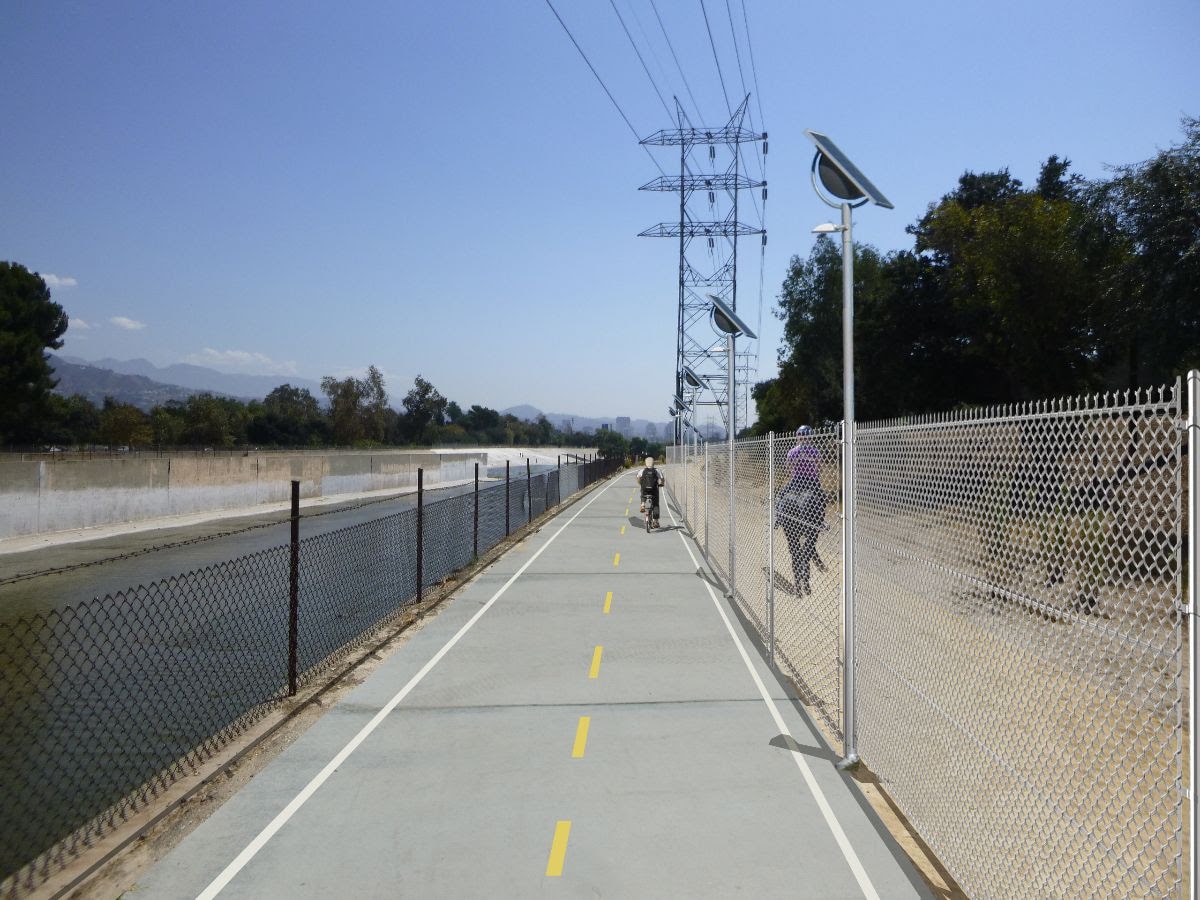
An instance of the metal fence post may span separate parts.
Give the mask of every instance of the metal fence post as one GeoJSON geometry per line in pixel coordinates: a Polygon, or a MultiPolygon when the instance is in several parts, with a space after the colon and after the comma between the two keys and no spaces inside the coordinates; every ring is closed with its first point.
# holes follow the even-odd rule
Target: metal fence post
{"type": "Polygon", "coordinates": [[[478,543],[479,539],[479,462],[474,463],[474,490],[473,531],[473,558],[477,559],[479,555],[478,543]]]}
{"type": "Polygon", "coordinates": [[[856,737],[855,618],[855,447],[856,423],[843,421],[842,427],[843,447],[842,463],[843,507],[843,641],[843,757],[837,764],[837,768],[844,770],[851,768],[859,762],[856,737]]]}
{"type": "Polygon", "coordinates": [[[1197,825],[1200,818],[1197,754],[1197,741],[1196,734],[1200,701],[1197,695],[1197,668],[1200,663],[1200,650],[1197,646],[1197,606],[1200,589],[1200,463],[1200,370],[1190,370],[1187,377],[1188,391],[1188,499],[1188,544],[1187,548],[1188,590],[1189,691],[1190,703],[1189,764],[1189,827],[1191,896],[1196,898],[1200,869],[1200,839],[1197,834],[1197,825]]]}
{"type": "Polygon", "coordinates": [[[706,559],[709,558],[709,520],[708,487],[709,473],[708,444],[706,441],[704,451],[704,489],[703,493],[704,507],[704,552],[706,559]]]}
{"type": "Polygon", "coordinates": [[[527,490],[527,524],[530,524],[532,520],[532,491],[531,468],[530,461],[527,457],[526,462],[527,490]]]}
{"type": "Polygon", "coordinates": [[[295,696],[298,687],[298,599],[299,539],[299,514],[300,480],[291,480],[290,560],[289,581],[289,627],[288,650],[288,674],[289,696],[295,696]]]}
{"type": "Polygon", "coordinates": [[[776,660],[775,595],[774,589],[775,575],[774,548],[775,506],[774,498],[775,486],[774,463],[774,447],[775,433],[771,430],[768,434],[768,487],[766,495],[768,510],[767,544],[768,548],[767,604],[769,631],[769,657],[771,666],[775,668],[776,660]]]}
{"type": "Polygon", "coordinates": [[[506,474],[505,479],[506,495],[505,510],[505,530],[506,538],[511,532],[511,525],[510,470],[511,461],[506,459],[506,474]]]}
{"type": "Polygon", "coordinates": [[[417,471],[418,476],[417,499],[417,542],[416,557],[417,589],[416,598],[419,602],[422,598],[423,584],[423,469],[419,467],[417,471]]]}

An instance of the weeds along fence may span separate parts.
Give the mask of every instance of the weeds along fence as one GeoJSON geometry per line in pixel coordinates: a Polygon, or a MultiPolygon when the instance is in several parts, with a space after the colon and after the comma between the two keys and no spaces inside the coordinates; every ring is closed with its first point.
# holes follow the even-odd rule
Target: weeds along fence
{"type": "Polygon", "coordinates": [[[577,492],[615,470],[613,463],[596,461],[529,476],[526,469],[507,481],[428,503],[421,490],[415,507],[307,539],[301,535],[295,487],[290,543],[71,606],[3,623],[0,645],[0,896],[15,897],[36,888],[84,847],[139,810],[180,777],[189,774],[301,687],[314,683],[378,629],[396,618],[425,592],[577,492]]]}
{"type": "Polygon", "coordinates": [[[1195,557],[1196,534],[1185,532],[1185,457],[1189,428],[1179,384],[1159,390],[859,425],[856,434],[854,645],[847,654],[844,636],[842,449],[840,430],[736,442],[732,470],[727,446],[672,448],[666,483],[709,561],[731,589],[737,604],[834,742],[843,741],[847,657],[852,664],[857,753],[961,886],[973,897],[1182,896],[1189,881],[1189,607],[1184,589],[1185,559],[1195,557]],[[823,508],[808,521],[786,506],[802,457],[811,461],[802,481],[819,484],[823,508]]]}

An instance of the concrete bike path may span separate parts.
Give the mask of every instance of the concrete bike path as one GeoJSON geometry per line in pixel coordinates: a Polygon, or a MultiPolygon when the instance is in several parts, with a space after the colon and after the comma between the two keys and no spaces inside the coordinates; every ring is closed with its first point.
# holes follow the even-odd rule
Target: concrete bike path
{"type": "Polygon", "coordinates": [[[140,880],[130,897],[296,898],[314,896],[393,897],[863,897],[929,896],[920,881],[764,663],[683,537],[663,511],[664,528],[649,535],[641,528],[632,479],[628,475],[606,483],[564,511],[465,588],[388,660],[140,880]]]}

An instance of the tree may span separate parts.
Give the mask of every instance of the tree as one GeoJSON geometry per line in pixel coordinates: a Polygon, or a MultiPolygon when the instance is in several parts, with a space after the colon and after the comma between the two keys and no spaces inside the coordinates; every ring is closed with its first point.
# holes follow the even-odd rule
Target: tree
{"type": "MultiPolygon", "coordinates": [[[[961,400],[972,403],[994,403],[1081,392],[1099,387],[1102,352],[1099,336],[1108,320],[1097,281],[1103,266],[1087,256],[1079,238],[1085,210],[1069,199],[1048,199],[1036,192],[1018,191],[1019,183],[1009,178],[991,199],[967,205],[956,199],[962,188],[927,213],[918,230],[917,251],[930,254],[942,291],[960,332],[961,375],[968,379],[957,386],[961,400]]],[[[1063,193],[1052,185],[1063,184],[1064,165],[1052,157],[1043,169],[1042,188],[1053,195],[1063,193]]],[[[1007,179],[1007,172],[992,174],[991,179],[1007,179]]]]}
{"type": "Polygon", "coordinates": [[[129,404],[115,402],[112,397],[106,397],[100,415],[99,435],[102,442],[110,448],[128,448],[132,449],[152,443],[154,436],[149,416],[141,410],[129,404]]]}
{"type": "Polygon", "coordinates": [[[47,399],[47,418],[43,421],[39,436],[40,441],[52,445],[81,447],[99,440],[100,412],[92,402],[80,395],[65,397],[52,393],[47,399]]]}
{"type": "Polygon", "coordinates": [[[341,380],[326,375],[321,382],[321,387],[330,403],[329,415],[333,442],[338,445],[352,446],[363,438],[363,414],[364,390],[362,382],[352,377],[341,380]]]}
{"type": "Polygon", "coordinates": [[[420,375],[416,375],[412,389],[408,392],[403,401],[405,412],[400,421],[401,434],[409,441],[415,443],[419,442],[430,443],[432,438],[431,429],[444,423],[448,401],[438,392],[434,386],[420,375]]]}
{"type": "Polygon", "coordinates": [[[595,435],[595,442],[599,457],[608,460],[624,460],[628,453],[628,442],[619,432],[609,429],[597,431],[595,435]]]}
{"type": "Polygon", "coordinates": [[[203,393],[188,398],[183,408],[184,422],[183,439],[185,443],[202,446],[206,448],[230,447],[237,443],[244,443],[245,409],[239,402],[226,398],[220,398],[211,394],[203,393]]]}
{"type": "Polygon", "coordinates": [[[282,446],[304,446],[319,442],[323,439],[324,423],[316,398],[306,389],[285,384],[271,390],[248,426],[247,435],[252,443],[282,446]]]}
{"type": "Polygon", "coordinates": [[[52,302],[50,292],[42,278],[19,264],[0,261],[0,444],[35,440],[41,423],[47,416],[48,397],[55,384],[44,350],[60,348],[69,323],[68,316],[59,304],[52,302]]]}
{"type": "Polygon", "coordinates": [[[1091,185],[1085,196],[1103,227],[1096,229],[1101,239],[1117,246],[1119,261],[1111,265],[1105,287],[1120,298],[1115,330],[1121,335],[1121,370],[1112,386],[1127,387],[1170,382],[1180,373],[1200,365],[1200,117],[1183,118],[1184,141],[1141,163],[1116,167],[1111,179],[1091,185]]]}
{"type": "Polygon", "coordinates": [[[388,399],[383,376],[379,369],[371,365],[363,382],[363,430],[368,440],[375,442],[382,442],[386,439],[388,426],[388,399]]]}

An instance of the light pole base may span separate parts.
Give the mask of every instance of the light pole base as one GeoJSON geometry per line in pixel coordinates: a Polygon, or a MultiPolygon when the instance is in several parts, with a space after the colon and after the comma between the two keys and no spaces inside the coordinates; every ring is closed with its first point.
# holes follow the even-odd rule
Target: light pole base
{"type": "Polygon", "coordinates": [[[861,763],[861,759],[856,752],[852,752],[840,760],[835,764],[835,768],[839,771],[853,771],[861,763]]]}

